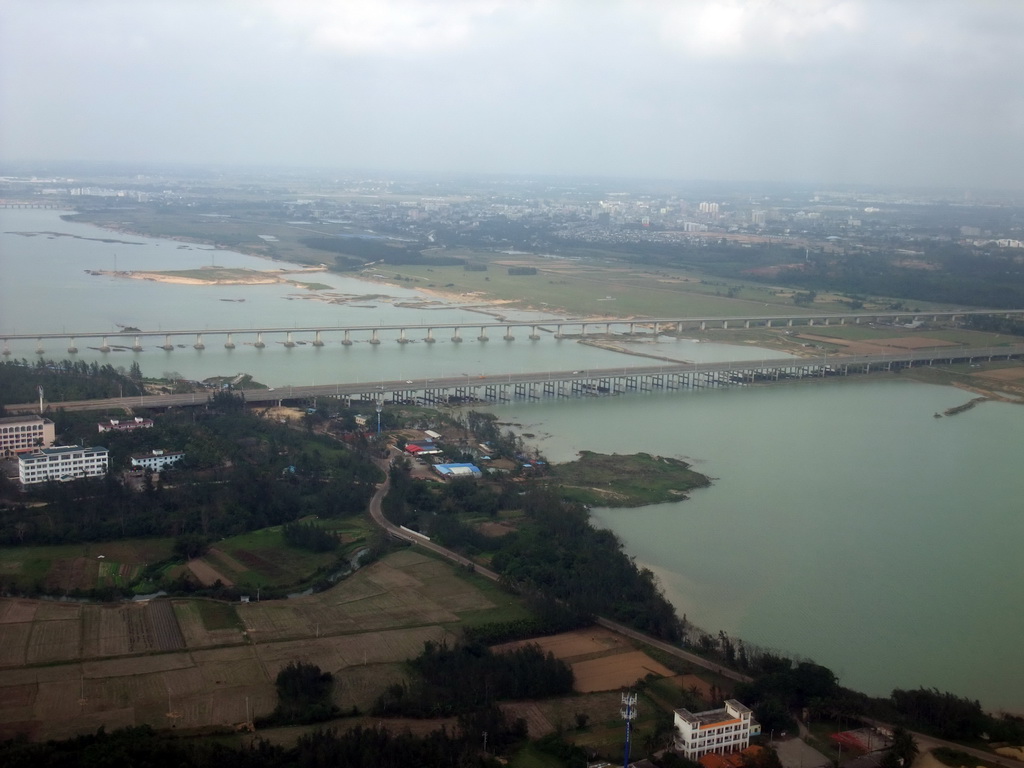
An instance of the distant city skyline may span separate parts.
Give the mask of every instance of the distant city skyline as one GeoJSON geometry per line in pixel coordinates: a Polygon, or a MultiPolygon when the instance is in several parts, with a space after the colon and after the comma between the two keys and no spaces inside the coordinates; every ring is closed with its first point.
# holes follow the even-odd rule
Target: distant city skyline
{"type": "Polygon", "coordinates": [[[1024,3],[1008,0],[716,0],[553,0],[355,0],[332,2],[270,0],[136,3],[123,0],[6,0],[0,29],[0,165],[69,162],[170,163],[376,169],[385,172],[494,174],[1024,189],[1024,3]]]}

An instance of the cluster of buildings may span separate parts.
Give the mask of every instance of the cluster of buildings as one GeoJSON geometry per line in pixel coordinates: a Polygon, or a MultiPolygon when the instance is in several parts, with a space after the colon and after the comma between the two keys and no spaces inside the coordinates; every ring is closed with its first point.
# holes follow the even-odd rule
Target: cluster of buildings
{"type": "MultiPolygon", "coordinates": [[[[109,469],[109,450],[103,446],[54,445],[56,439],[54,422],[38,415],[0,417],[0,456],[8,459],[16,457],[18,462],[18,478],[23,486],[54,481],[60,482],[105,476],[109,469]]],[[[137,470],[160,472],[184,458],[184,452],[155,449],[148,452],[131,455],[131,466],[137,470]]],[[[98,424],[98,432],[127,431],[154,427],[151,419],[135,418],[127,420],[112,420],[98,424]]]]}

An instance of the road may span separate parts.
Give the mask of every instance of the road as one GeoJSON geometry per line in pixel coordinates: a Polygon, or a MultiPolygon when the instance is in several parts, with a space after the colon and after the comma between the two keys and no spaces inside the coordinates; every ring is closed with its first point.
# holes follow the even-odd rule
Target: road
{"type": "MultiPolygon", "coordinates": [[[[457,553],[420,536],[396,526],[385,518],[382,508],[382,502],[390,487],[390,476],[384,482],[379,484],[369,506],[370,515],[374,522],[392,536],[435,553],[460,565],[473,568],[475,572],[497,583],[502,581],[498,573],[477,564],[457,553]]],[[[750,677],[720,666],[713,662],[619,623],[602,617],[596,617],[596,623],[605,628],[673,655],[688,662],[738,682],[751,682],[750,677]]],[[[391,460],[378,460],[378,465],[386,474],[390,468],[391,460]]],[[[400,452],[393,448],[394,456],[399,456],[400,452]]]]}
{"type": "MultiPolygon", "coordinates": [[[[387,520],[382,511],[382,501],[390,488],[390,475],[380,484],[370,502],[369,510],[373,521],[392,536],[428,550],[463,566],[472,567],[475,572],[495,582],[501,583],[500,574],[474,563],[468,559],[423,537],[406,531],[387,520]]],[[[595,620],[599,626],[660,650],[726,678],[739,682],[751,682],[752,678],[717,664],[702,657],[640,632],[630,627],[598,616],[595,620]]],[[[938,747],[945,747],[966,753],[978,759],[1010,768],[1024,768],[1024,763],[1011,758],[954,743],[916,732],[911,732],[922,753],[938,747]]],[[[894,725],[862,717],[864,723],[892,731],[894,725]]],[[[390,459],[377,461],[380,467],[387,475],[391,463],[390,459]]],[[[392,449],[395,457],[401,455],[396,449],[392,449]]]]}

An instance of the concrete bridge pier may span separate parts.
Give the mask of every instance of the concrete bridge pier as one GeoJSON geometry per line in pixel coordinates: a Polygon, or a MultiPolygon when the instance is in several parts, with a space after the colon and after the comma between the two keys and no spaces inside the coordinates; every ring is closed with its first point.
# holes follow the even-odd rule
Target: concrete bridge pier
{"type": "Polygon", "coordinates": [[[343,340],[341,342],[343,346],[351,346],[353,343],[350,337],[350,331],[346,329],[344,332],[343,340]]]}
{"type": "Polygon", "coordinates": [[[102,340],[101,345],[98,350],[104,353],[108,353],[112,350],[105,335],[102,340]]]}
{"type": "Polygon", "coordinates": [[[531,332],[529,336],[529,340],[536,341],[541,338],[537,332],[537,326],[531,326],[531,332]]]}
{"type": "Polygon", "coordinates": [[[141,344],[139,336],[135,336],[134,341],[132,348],[133,352],[143,352],[143,347],[141,344]]]}
{"type": "Polygon", "coordinates": [[[556,331],[554,335],[554,339],[560,339],[564,338],[562,331],[562,325],[556,325],[556,331]]]}
{"type": "Polygon", "coordinates": [[[372,345],[379,345],[381,342],[379,337],[379,333],[377,329],[373,329],[371,338],[369,342],[372,345]]]}
{"type": "Polygon", "coordinates": [[[8,340],[5,339],[2,354],[3,356],[8,357],[12,354],[9,344],[8,340]]]}
{"type": "Polygon", "coordinates": [[[66,351],[71,354],[78,354],[78,349],[75,343],[74,337],[71,337],[69,341],[69,345],[66,351]]]}
{"type": "Polygon", "coordinates": [[[292,332],[287,332],[285,342],[283,342],[283,346],[287,348],[292,348],[296,346],[294,341],[292,337],[292,332]]]}
{"type": "Polygon", "coordinates": [[[460,335],[460,330],[457,325],[454,329],[453,335],[450,340],[454,343],[461,343],[463,340],[460,335]]]}
{"type": "Polygon", "coordinates": [[[767,319],[766,322],[766,328],[771,328],[772,326],[772,321],[771,319],[767,319]]]}
{"type": "Polygon", "coordinates": [[[700,331],[706,331],[706,321],[701,320],[700,325],[700,331]]]}
{"type": "Polygon", "coordinates": [[[723,323],[723,330],[727,330],[729,327],[729,325],[728,320],[724,320],[723,323]]]}
{"type": "Polygon", "coordinates": [[[263,337],[262,332],[257,332],[257,340],[254,345],[255,348],[260,349],[264,349],[266,345],[264,341],[263,342],[263,337]]]}
{"type": "Polygon", "coordinates": [[[161,348],[166,351],[174,351],[174,346],[171,342],[170,335],[165,335],[165,341],[161,348]]]}
{"type": "Polygon", "coordinates": [[[635,323],[630,322],[628,326],[628,335],[631,336],[635,335],[635,323]]]}
{"type": "Polygon", "coordinates": [[[201,350],[205,349],[205,345],[203,342],[203,334],[197,334],[196,341],[194,345],[194,349],[201,350]]]}
{"type": "Polygon", "coordinates": [[[787,327],[792,327],[793,325],[793,319],[791,318],[787,320],[787,327]]]}
{"type": "Polygon", "coordinates": [[[40,338],[37,342],[37,346],[35,350],[36,354],[40,355],[44,354],[44,349],[42,345],[42,341],[40,338]]]}
{"type": "Polygon", "coordinates": [[[748,319],[745,323],[744,327],[745,329],[749,329],[751,326],[750,327],[750,322],[748,319]]]}
{"type": "Polygon", "coordinates": [[[480,327],[480,333],[476,339],[481,342],[486,342],[490,340],[487,336],[485,327],[480,327]]]}
{"type": "Polygon", "coordinates": [[[587,337],[586,336],[587,330],[587,324],[582,322],[581,327],[581,338],[587,337]]]}
{"type": "Polygon", "coordinates": [[[406,344],[411,341],[406,337],[406,328],[401,328],[399,337],[396,341],[400,344],[406,344]]]}
{"type": "Polygon", "coordinates": [[[317,330],[315,333],[315,338],[313,342],[312,341],[312,346],[317,347],[323,347],[324,343],[321,337],[321,331],[317,330]]]}
{"type": "Polygon", "coordinates": [[[512,326],[506,326],[504,335],[502,340],[509,341],[514,341],[515,337],[512,333],[512,326]]]}
{"type": "Polygon", "coordinates": [[[432,344],[436,342],[436,340],[433,336],[433,329],[428,327],[427,331],[427,335],[424,341],[429,344],[432,344]]]}
{"type": "Polygon", "coordinates": [[[233,334],[228,334],[227,338],[224,345],[225,349],[234,349],[236,346],[233,340],[233,334]]]}

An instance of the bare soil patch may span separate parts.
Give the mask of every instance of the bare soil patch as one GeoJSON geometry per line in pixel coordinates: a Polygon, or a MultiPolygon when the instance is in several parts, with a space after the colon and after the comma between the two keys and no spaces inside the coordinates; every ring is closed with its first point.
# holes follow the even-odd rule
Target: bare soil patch
{"type": "Polygon", "coordinates": [[[3,601],[4,608],[0,614],[0,624],[12,623],[31,622],[34,618],[39,604],[35,602],[24,600],[8,599],[3,601]]]}
{"type": "Polygon", "coordinates": [[[986,371],[971,374],[972,376],[980,378],[1011,382],[1015,382],[1024,379],[1024,367],[1012,367],[986,371]]]}
{"type": "Polygon", "coordinates": [[[478,524],[476,527],[479,532],[490,538],[500,538],[513,532],[517,529],[508,523],[500,522],[484,522],[478,524]]]}
{"type": "Polygon", "coordinates": [[[571,665],[575,678],[574,689],[580,692],[606,691],[630,686],[640,679],[652,674],[662,677],[672,676],[673,672],[657,662],[641,651],[633,651],[582,661],[571,665]]]}
{"type": "Polygon", "coordinates": [[[229,587],[234,586],[234,582],[223,575],[207,562],[200,558],[192,560],[187,563],[187,568],[203,586],[212,586],[219,580],[224,585],[229,587]]]}
{"type": "Polygon", "coordinates": [[[54,561],[44,580],[44,586],[50,590],[64,590],[68,591],[76,589],[88,590],[97,586],[98,562],[92,558],[78,557],[71,559],[54,561]]]}
{"type": "Polygon", "coordinates": [[[244,565],[228,553],[216,548],[210,548],[207,556],[211,556],[215,563],[215,568],[221,565],[225,568],[236,573],[245,573],[250,569],[244,565]]]}
{"type": "Polygon", "coordinates": [[[558,659],[565,660],[601,652],[619,653],[625,650],[632,650],[633,646],[622,636],[598,627],[593,627],[529,640],[512,642],[494,646],[492,650],[499,653],[527,645],[537,645],[544,653],[551,653],[558,659]]]}

